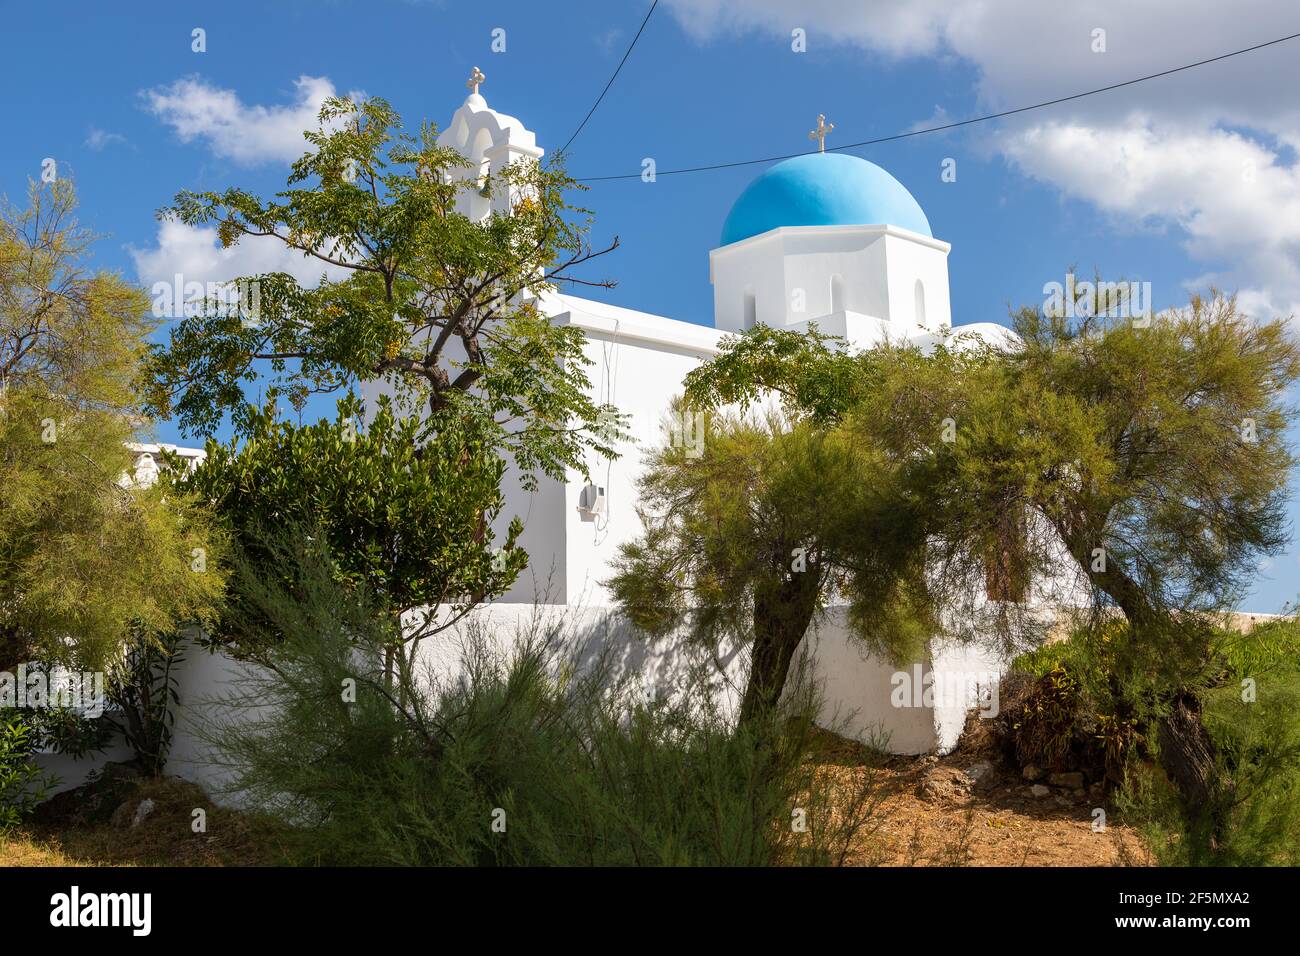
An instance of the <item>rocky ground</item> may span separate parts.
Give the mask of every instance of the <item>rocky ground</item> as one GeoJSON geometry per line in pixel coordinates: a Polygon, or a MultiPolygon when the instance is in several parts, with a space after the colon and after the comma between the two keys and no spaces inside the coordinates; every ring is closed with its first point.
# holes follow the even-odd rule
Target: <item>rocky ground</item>
{"type": "Polygon", "coordinates": [[[974,717],[959,749],[948,756],[890,757],[872,768],[855,759],[836,760],[836,774],[869,775],[884,794],[874,815],[879,824],[862,841],[851,862],[861,865],[929,866],[1096,866],[1143,865],[1149,862],[1141,840],[1131,828],[1113,823],[1114,812],[1102,780],[1090,780],[1081,772],[1050,773],[1035,767],[1022,768],[1007,766],[991,734],[974,717]]]}

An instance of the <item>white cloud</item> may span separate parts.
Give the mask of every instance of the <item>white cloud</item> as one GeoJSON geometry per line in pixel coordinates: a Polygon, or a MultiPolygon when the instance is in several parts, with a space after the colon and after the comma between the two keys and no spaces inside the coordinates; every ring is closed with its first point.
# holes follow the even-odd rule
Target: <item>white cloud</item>
{"type": "Polygon", "coordinates": [[[615,52],[615,47],[623,38],[624,34],[622,29],[617,27],[613,27],[597,34],[594,38],[595,43],[601,51],[603,55],[608,56],[615,52]]]}
{"type": "Polygon", "coordinates": [[[120,134],[91,127],[86,138],[85,145],[95,151],[100,151],[110,145],[117,143],[127,143],[126,137],[120,134]]]}
{"type": "Polygon", "coordinates": [[[144,91],[143,96],[150,111],[173,129],[184,143],[203,140],[216,155],[246,165],[272,161],[292,161],[308,150],[302,132],[318,127],[318,112],[324,100],[336,92],[329,78],[301,76],[295,82],[295,97],[293,103],[277,106],[245,105],[233,90],[216,87],[197,77],[181,79],[167,86],[144,91]]]}
{"type": "Polygon", "coordinates": [[[159,225],[157,246],[149,249],[129,248],[141,283],[151,288],[158,282],[173,283],[177,274],[183,276],[182,283],[224,282],[246,276],[282,272],[289,274],[305,287],[316,287],[323,271],[332,282],[346,278],[349,272],[288,248],[272,237],[249,237],[228,248],[220,247],[215,228],[195,227],[173,221],[165,221],[159,225]]]}
{"type": "MultiPolygon", "coordinates": [[[[1300,146],[1300,39],[1249,54],[1036,112],[994,126],[971,128],[983,148],[995,149],[1030,175],[1095,205],[1122,223],[1176,227],[1198,274],[1188,276],[1188,284],[1215,283],[1239,292],[1242,305],[1261,314],[1300,312],[1300,171],[1293,157],[1300,146]]],[[[959,57],[977,73],[977,109],[992,112],[1093,89],[1224,53],[1297,32],[1295,0],[1145,0],[1088,0],[1076,4],[1024,0],[804,0],[794,11],[785,0],[667,0],[667,6],[691,35],[702,42],[752,29],[787,38],[795,26],[806,28],[810,51],[820,44],[858,47],[878,57],[959,57]],[[1105,30],[1106,52],[1093,52],[1093,30],[1105,30]]]]}
{"type": "Polygon", "coordinates": [[[1231,291],[1240,290],[1240,304],[1253,314],[1269,317],[1276,313],[1300,315],[1300,167],[1280,165],[1275,154],[1256,140],[1221,129],[1169,129],[1140,117],[1107,125],[1088,123],[1042,123],[1020,131],[1003,143],[1003,151],[1033,176],[1058,185],[1070,195],[1089,201],[1116,219],[1138,225],[1153,220],[1172,222],[1182,230],[1184,246],[1191,259],[1225,265],[1188,279],[1188,287],[1201,288],[1213,284],[1231,291]]]}

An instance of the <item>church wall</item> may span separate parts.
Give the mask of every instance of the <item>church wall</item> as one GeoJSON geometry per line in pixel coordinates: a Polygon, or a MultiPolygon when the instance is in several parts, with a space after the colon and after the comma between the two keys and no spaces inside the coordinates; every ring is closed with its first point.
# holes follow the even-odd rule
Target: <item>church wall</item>
{"type": "Polygon", "coordinates": [[[784,263],[780,238],[773,234],[767,234],[712,252],[711,271],[714,288],[714,321],[718,329],[734,332],[742,331],[756,323],[779,327],[785,324],[788,305],[784,263]],[[753,323],[747,315],[745,301],[748,294],[754,297],[753,323]]]}
{"type": "Polygon", "coordinates": [[[923,284],[925,308],[924,327],[937,330],[941,326],[952,326],[946,252],[899,236],[889,235],[884,240],[887,268],[888,295],[893,306],[890,317],[892,335],[913,334],[919,331],[915,309],[917,280],[923,284]]]}
{"type": "MultiPolygon", "coordinates": [[[[610,577],[619,546],[641,534],[641,524],[635,508],[638,497],[636,485],[647,453],[671,440],[668,429],[668,410],[673,398],[682,394],[684,377],[710,355],[719,337],[717,331],[651,316],[637,315],[603,324],[598,315],[573,311],[569,320],[586,326],[586,355],[594,363],[588,370],[595,402],[609,402],[629,417],[630,441],[620,446],[620,457],[611,461],[591,454],[586,462],[593,484],[605,488],[604,512],[590,517],[577,510],[586,480],[576,471],[571,473],[562,507],[564,525],[568,604],[607,605],[612,600],[604,582],[610,577]],[[677,333],[694,339],[678,345],[632,337],[636,322],[671,338],[677,333]]],[[[689,417],[676,424],[680,440],[694,448],[702,441],[702,421],[689,417]]]]}
{"type": "Polygon", "coordinates": [[[804,313],[791,312],[789,319],[792,323],[821,317],[842,310],[887,319],[891,313],[888,289],[884,280],[886,266],[884,236],[867,230],[830,228],[818,230],[791,230],[793,234],[785,239],[786,279],[791,301],[795,302],[795,290],[799,290],[809,298],[804,313]],[[833,309],[832,285],[840,286],[841,309],[833,309]]]}
{"type": "MultiPolygon", "coordinates": [[[[559,651],[556,662],[586,672],[602,663],[610,680],[626,680],[648,698],[682,699],[694,671],[705,670],[709,676],[708,695],[720,714],[735,719],[748,663],[745,649],[723,646],[716,657],[691,643],[684,631],[655,640],[640,636],[615,608],[587,605],[568,606],[498,603],[482,606],[462,622],[422,644],[416,667],[447,681],[462,674],[462,650],[468,640],[480,638],[506,656],[530,633],[554,633],[559,651]]],[[[920,665],[928,674],[936,665],[926,661],[900,668],[870,654],[848,633],[843,608],[832,608],[810,632],[804,647],[817,656],[812,675],[824,700],[819,723],[845,735],[896,753],[920,753],[954,747],[965,711],[913,702],[900,708],[890,699],[894,675],[920,665]]],[[[235,771],[210,743],[213,727],[223,721],[246,718],[253,686],[250,665],[190,645],[176,672],[178,695],[172,746],[165,772],[197,783],[220,803],[239,806],[240,796],[231,791],[235,771]]],[[[57,792],[75,786],[107,761],[129,759],[129,750],[118,740],[107,752],[78,760],[58,755],[41,755],[39,762],[63,777],[57,792]]],[[[962,666],[989,666],[972,656],[962,666]]]]}
{"type": "Polygon", "coordinates": [[[737,332],[747,327],[745,296],[756,296],[756,321],[775,327],[805,328],[810,320],[826,331],[845,324],[832,318],[846,312],[885,320],[892,338],[918,334],[918,299],[924,299],[924,325],[933,328],[951,324],[946,244],[887,226],[827,226],[819,227],[784,227],[713,251],[710,255],[717,327],[737,332]],[[918,280],[923,292],[917,295],[918,280]]]}

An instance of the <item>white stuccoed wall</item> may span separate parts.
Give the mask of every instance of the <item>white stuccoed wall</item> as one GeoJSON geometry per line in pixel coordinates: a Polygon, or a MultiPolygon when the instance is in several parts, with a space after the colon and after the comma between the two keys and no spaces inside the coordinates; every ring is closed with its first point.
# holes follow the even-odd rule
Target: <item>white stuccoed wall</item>
{"type": "MultiPolygon", "coordinates": [[[[563,624],[565,654],[580,667],[590,667],[599,656],[607,654],[611,678],[631,680],[650,696],[671,698],[684,692],[690,668],[703,664],[712,668],[714,701],[722,714],[736,715],[748,661],[745,650],[724,647],[716,659],[678,635],[652,640],[642,637],[613,608],[593,606],[569,607],[498,603],[481,607],[468,622],[423,643],[419,659],[444,679],[460,673],[461,647],[472,628],[488,636],[504,655],[537,624],[563,624]]],[[[926,707],[918,695],[909,706],[895,706],[897,674],[944,672],[1001,672],[1002,662],[993,655],[971,648],[940,649],[925,660],[901,668],[868,653],[846,628],[843,608],[832,608],[810,631],[804,647],[813,655],[813,675],[823,700],[819,724],[892,753],[916,754],[953,749],[965,722],[967,707],[940,703],[926,707]]],[[[249,690],[246,664],[191,646],[176,673],[180,700],[167,772],[199,784],[219,802],[239,803],[238,795],[230,792],[231,772],[207,741],[210,726],[230,716],[229,701],[242,701],[249,690]]],[[[131,752],[119,741],[105,753],[80,760],[58,755],[41,755],[41,766],[60,775],[59,791],[81,784],[89,772],[110,760],[128,760],[131,752]]]]}
{"type": "Polygon", "coordinates": [[[815,320],[823,331],[846,334],[855,347],[869,347],[875,342],[857,341],[852,328],[830,330],[827,319],[837,313],[849,312],[878,319],[893,338],[912,338],[922,333],[951,326],[947,260],[950,244],[897,227],[884,225],[812,226],[780,227],[709,252],[716,328],[740,332],[758,323],[779,328],[797,328],[815,320]],[[753,296],[753,320],[747,314],[746,297],[753,296]]]}

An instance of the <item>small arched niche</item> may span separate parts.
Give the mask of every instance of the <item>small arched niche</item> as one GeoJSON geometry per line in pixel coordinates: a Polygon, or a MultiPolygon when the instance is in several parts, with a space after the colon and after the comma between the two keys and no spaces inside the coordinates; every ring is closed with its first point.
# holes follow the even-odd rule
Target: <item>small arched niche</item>
{"type": "Polygon", "coordinates": [[[914,287],[914,307],[915,321],[918,326],[925,326],[926,322],[926,314],[925,291],[923,283],[920,279],[916,279],[914,287]]]}
{"type": "Polygon", "coordinates": [[[752,289],[746,289],[744,293],[743,303],[742,328],[747,329],[753,328],[756,324],[756,295],[752,289]]]}
{"type": "Polygon", "coordinates": [[[846,310],[844,281],[842,275],[835,274],[830,277],[830,312],[835,313],[846,310]]]}

